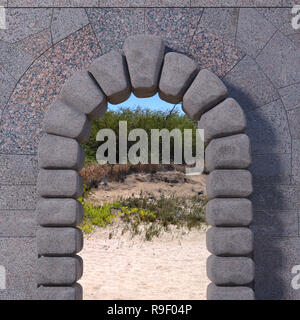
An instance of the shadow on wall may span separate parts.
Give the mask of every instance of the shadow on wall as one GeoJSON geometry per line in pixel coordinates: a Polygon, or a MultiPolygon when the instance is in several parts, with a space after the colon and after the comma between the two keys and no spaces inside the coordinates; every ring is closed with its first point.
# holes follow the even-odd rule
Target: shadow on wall
{"type": "Polygon", "coordinates": [[[275,229],[276,235],[282,235],[284,232],[284,226],[278,213],[272,210],[284,208],[284,199],[283,194],[273,187],[279,183],[273,173],[283,172],[282,164],[276,156],[271,153],[276,153],[273,149],[277,141],[274,129],[274,125],[267,119],[263,117],[261,112],[252,107],[256,104],[252,100],[238,89],[230,85],[223,80],[229,91],[229,96],[233,96],[239,103],[244,110],[247,120],[247,133],[250,138],[252,146],[252,163],[250,170],[253,176],[253,192],[250,198],[253,204],[253,221],[251,228],[254,233],[254,245],[253,258],[255,262],[255,280],[254,287],[257,300],[270,299],[284,299],[286,282],[281,277],[284,267],[284,260],[280,248],[277,248],[270,235],[270,230],[275,229]],[[256,149],[266,150],[266,155],[256,149]],[[268,193],[272,187],[272,196],[268,193]],[[272,203],[275,198],[277,203],[272,203]]]}

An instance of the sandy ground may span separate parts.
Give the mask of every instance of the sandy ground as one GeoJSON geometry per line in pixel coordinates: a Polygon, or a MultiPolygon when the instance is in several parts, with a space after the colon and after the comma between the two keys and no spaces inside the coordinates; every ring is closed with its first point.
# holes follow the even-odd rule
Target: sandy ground
{"type": "Polygon", "coordinates": [[[84,299],[95,300],[103,300],[107,299],[120,300],[169,299],[173,300],[184,299],[206,299],[206,288],[209,282],[206,275],[206,260],[209,255],[206,249],[204,230],[194,230],[187,232],[181,229],[165,233],[151,241],[145,241],[137,237],[130,239],[129,235],[118,234],[120,227],[103,228],[99,228],[91,235],[85,238],[85,245],[83,250],[80,254],[84,261],[84,274],[80,282],[83,287],[84,299]],[[114,235],[112,239],[108,238],[113,229],[114,235]]]}
{"type": "MultiPolygon", "coordinates": [[[[85,236],[84,249],[80,254],[84,262],[84,274],[80,282],[83,287],[84,299],[96,300],[115,299],[129,300],[134,299],[170,299],[174,300],[183,299],[206,299],[206,287],[209,282],[206,275],[206,260],[209,255],[206,249],[205,238],[205,230],[192,229],[191,231],[173,228],[170,232],[165,232],[151,241],[145,241],[143,236],[137,236],[131,239],[129,234],[121,235],[122,225],[115,224],[105,228],[97,228],[91,235],[85,236]],[[111,239],[109,234],[114,234],[111,239]]],[[[157,196],[164,194],[172,193],[178,196],[193,196],[205,192],[205,176],[187,176],[179,172],[159,172],[153,175],[142,173],[128,175],[122,182],[102,182],[88,200],[99,205],[106,201],[111,202],[121,197],[125,198],[135,196],[139,196],[141,191],[157,196]]]]}

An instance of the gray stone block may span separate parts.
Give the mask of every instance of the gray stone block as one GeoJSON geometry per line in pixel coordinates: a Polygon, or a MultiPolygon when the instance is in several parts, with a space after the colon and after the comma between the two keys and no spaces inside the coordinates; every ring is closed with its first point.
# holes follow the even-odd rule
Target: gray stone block
{"type": "Polygon", "coordinates": [[[198,71],[196,62],[191,59],[185,55],[173,52],[170,52],[165,55],[163,67],[159,83],[159,95],[161,99],[167,102],[175,104],[181,102],[186,91],[195,77],[198,71]]]}
{"type": "Polygon", "coordinates": [[[216,169],[245,169],[249,167],[251,163],[251,154],[250,141],[247,135],[243,134],[239,134],[233,136],[218,138],[211,141],[207,147],[205,153],[205,164],[208,171],[210,172],[216,169]]]}
{"type": "Polygon", "coordinates": [[[83,246],[83,239],[82,230],[75,228],[61,228],[63,227],[55,228],[46,228],[42,227],[38,229],[36,236],[37,240],[37,249],[39,255],[52,255],[59,256],[61,255],[66,256],[75,254],[81,251],[83,246]]]}
{"type": "Polygon", "coordinates": [[[36,214],[36,210],[0,210],[0,237],[13,237],[17,238],[24,237],[35,237],[37,227],[36,214]]]}
{"type": "Polygon", "coordinates": [[[56,135],[68,137],[73,138],[80,142],[87,141],[91,131],[91,124],[88,120],[86,115],[68,106],[60,100],[56,100],[49,108],[45,115],[44,122],[44,130],[48,133],[56,135]]]}
{"type": "Polygon", "coordinates": [[[128,99],[131,93],[131,89],[129,77],[125,57],[117,52],[113,51],[104,55],[103,55],[94,61],[89,68],[89,70],[96,80],[103,91],[107,97],[108,101],[113,104],[118,104],[128,99]]]}
{"type": "Polygon", "coordinates": [[[252,177],[251,173],[247,170],[213,170],[208,176],[206,181],[207,189],[207,196],[209,199],[214,198],[232,198],[247,197],[251,194],[253,190],[252,185],[252,177]]]}
{"type": "Polygon", "coordinates": [[[64,84],[60,93],[61,99],[68,105],[73,107],[77,110],[87,115],[89,119],[94,120],[98,119],[104,115],[107,109],[107,103],[106,98],[102,92],[98,85],[92,77],[86,70],[76,72],[71,78],[69,78],[64,84]]]}
{"type": "Polygon", "coordinates": [[[255,300],[255,295],[253,289],[252,289],[248,287],[240,287],[242,286],[234,287],[226,287],[216,286],[215,284],[211,283],[210,283],[207,288],[207,300],[255,300]]]}
{"type": "Polygon", "coordinates": [[[76,200],[72,199],[45,199],[41,198],[37,204],[37,209],[36,207],[37,215],[37,221],[39,225],[44,226],[52,227],[57,226],[77,226],[82,222],[84,211],[81,203],[76,200]]]}
{"type": "Polygon", "coordinates": [[[72,170],[46,170],[42,169],[39,174],[37,185],[37,191],[41,197],[58,198],[79,198],[83,192],[83,188],[82,179],[80,175],[76,171],[72,170]]]}
{"type": "Polygon", "coordinates": [[[64,287],[52,287],[40,286],[37,290],[37,299],[40,300],[82,300],[83,298],[83,290],[80,284],[77,283],[72,286],[64,287]]]}
{"type": "Polygon", "coordinates": [[[225,136],[232,135],[244,132],[247,124],[245,115],[242,109],[236,101],[231,98],[229,98],[224,101],[212,109],[207,112],[203,114],[198,124],[198,129],[204,129],[204,136],[205,142],[209,142],[211,139],[225,136]]]}
{"type": "Polygon", "coordinates": [[[83,271],[83,263],[82,258],[78,256],[72,257],[42,257],[38,259],[37,264],[37,285],[71,285],[81,278],[83,271]]]}
{"type": "Polygon", "coordinates": [[[54,135],[46,134],[41,138],[38,150],[38,159],[40,167],[46,169],[73,169],[78,171],[81,170],[84,164],[85,156],[83,148],[79,144],[75,139],[68,138],[54,135]]]}
{"type": "Polygon", "coordinates": [[[123,48],[126,58],[128,66],[133,93],[138,97],[142,98],[151,97],[157,92],[158,88],[159,77],[164,56],[165,46],[162,39],[160,37],[149,35],[140,35],[136,36],[131,36],[125,40],[123,48]]]}
{"type": "Polygon", "coordinates": [[[182,108],[185,113],[193,120],[199,120],[202,114],[214,107],[226,98],[228,94],[226,86],[223,83],[217,76],[207,69],[204,69],[199,72],[197,76],[185,94],[183,98],[183,103],[182,108]]]}
{"type": "Polygon", "coordinates": [[[38,174],[39,168],[37,159],[36,155],[6,155],[2,154],[0,157],[0,164],[1,162],[0,170],[1,184],[35,184],[38,174]]]}
{"type": "Polygon", "coordinates": [[[241,228],[237,227],[231,228],[227,227],[223,228],[219,227],[211,227],[206,233],[206,243],[208,251],[213,254],[217,256],[245,256],[249,254],[253,251],[253,236],[252,231],[248,228],[241,228]]]}
{"type": "Polygon", "coordinates": [[[17,210],[19,209],[24,210],[28,209],[29,210],[35,209],[36,205],[37,194],[36,191],[36,187],[32,185],[0,185],[0,206],[1,210],[17,210]]]}
{"type": "Polygon", "coordinates": [[[245,285],[251,283],[254,279],[255,268],[254,263],[252,259],[247,257],[219,257],[212,255],[207,258],[207,275],[210,280],[216,285],[232,286],[245,285]]]}
{"type": "Polygon", "coordinates": [[[210,225],[218,227],[228,227],[249,226],[252,221],[253,217],[253,212],[252,203],[249,199],[227,198],[217,198],[209,201],[206,206],[206,220],[210,225]]]}

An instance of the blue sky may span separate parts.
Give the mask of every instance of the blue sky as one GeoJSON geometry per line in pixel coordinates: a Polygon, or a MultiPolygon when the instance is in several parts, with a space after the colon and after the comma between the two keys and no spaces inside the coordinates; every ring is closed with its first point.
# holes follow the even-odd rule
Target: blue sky
{"type": "MultiPolygon", "coordinates": [[[[121,104],[115,105],[108,104],[108,110],[116,110],[122,106],[123,107],[135,108],[139,106],[142,108],[148,108],[152,110],[159,110],[163,111],[166,110],[170,110],[175,106],[164,101],[159,98],[158,94],[152,97],[148,98],[138,98],[133,94],[131,94],[130,98],[121,104]]],[[[177,107],[177,110],[181,111],[182,112],[180,103],[177,107]]]]}

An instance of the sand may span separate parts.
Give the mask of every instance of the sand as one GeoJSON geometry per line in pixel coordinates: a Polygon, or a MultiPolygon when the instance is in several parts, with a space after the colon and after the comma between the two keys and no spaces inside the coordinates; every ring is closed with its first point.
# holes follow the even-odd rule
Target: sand
{"type": "Polygon", "coordinates": [[[112,226],[107,228],[98,228],[90,235],[85,238],[84,249],[80,254],[84,262],[84,273],[80,283],[83,287],[85,300],[103,300],[107,299],[120,300],[168,299],[172,300],[185,299],[206,299],[206,288],[209,282],[206,275],[206,260],[209,255],[206,249],[204,230],[195,230],[190,231],[173,229],[172,232],[164,232],[159,238],[155,238],[151,241],[146,241],[136,236],[132,240],[128,234],[121,235],[121,226],[112,226]],[[113,237],[109,239],[109,233],[113,233],[113,237]]]}

